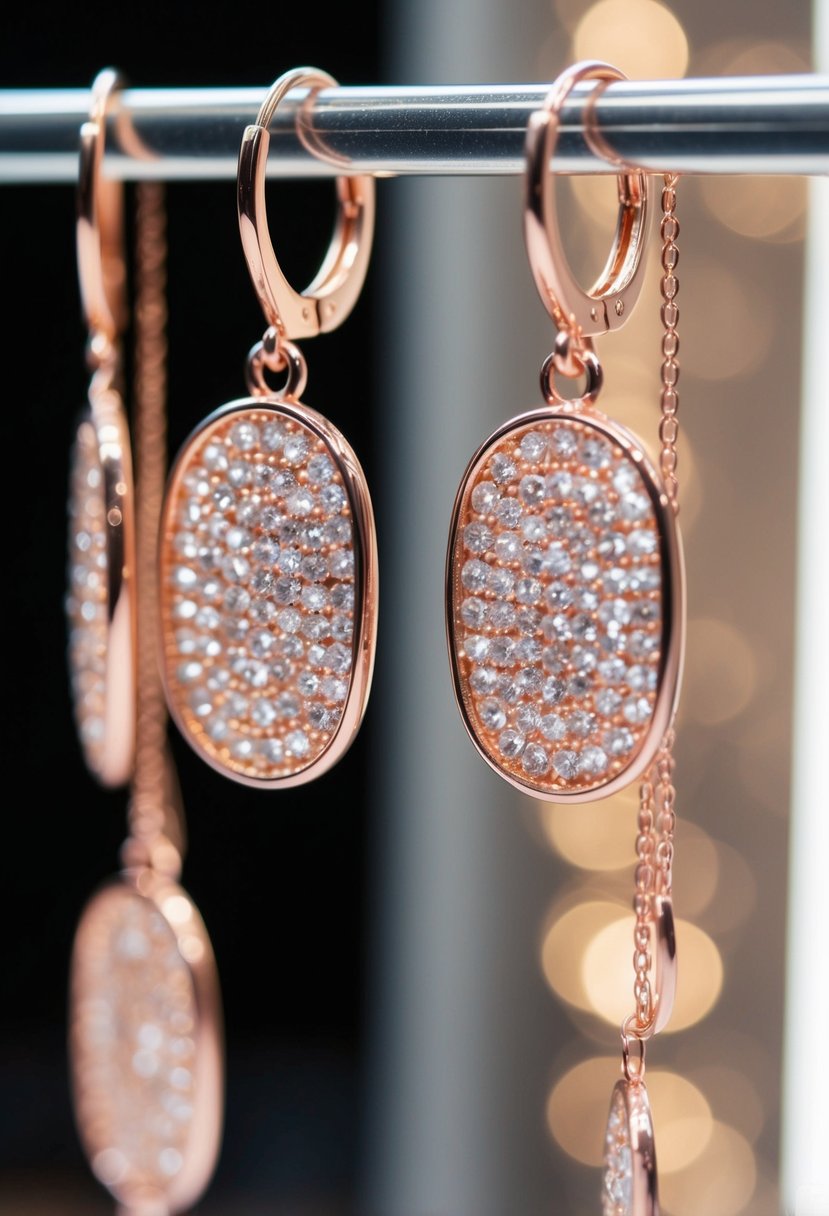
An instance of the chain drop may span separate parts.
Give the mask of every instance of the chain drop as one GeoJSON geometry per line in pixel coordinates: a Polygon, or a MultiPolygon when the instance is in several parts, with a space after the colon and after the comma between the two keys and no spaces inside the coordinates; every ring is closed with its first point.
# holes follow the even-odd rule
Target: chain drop
{"type": "Polygon", "coordinates": [[[676,301],[679,290],[677,271],[679,256],[677,241],[680,229],[676,211],[676,189],[679,175],[665,173],[662,194],[662,217],[660,231],[662,242],[661,258],[662,272],[660,287],[662,302],[660,312],[663,327],[661,377],[661,414],[659,426],[660,462],[662,477],[668,499],[675,513],[678,512],[677,450],[679,397],[677,388],[680,371],[678,360],[679,344],[677,329],[679,317],[679,309],[676,301]]]}

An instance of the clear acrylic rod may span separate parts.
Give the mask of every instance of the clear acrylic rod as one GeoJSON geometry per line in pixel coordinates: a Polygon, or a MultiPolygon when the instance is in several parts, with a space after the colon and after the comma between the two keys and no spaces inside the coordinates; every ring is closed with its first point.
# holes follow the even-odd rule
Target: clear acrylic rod
{"type": "MultiPolygon", "coordinates": [[[[612,83],[596,105],[596,118],[609,144],[627,161],[655,171],[670,169],[685,173],[818,175],[829,172],[829,76],[801,75],[612,83]]],[[[455,86],[341,87],[320,92],[313,106],[313,124],[333,158],[351,171],[388,175],[413,174],[519,174],[523,168],[523,138],[529,116],[547,91],[544,84],[455,86]]],[[[234,178],[242,129],[254,121],[266,88],[129,89],[124,92],[120,120],[114,120],[108,144],[108,172],[123,179],[205,180],[234,178]]],[[[78,132],[88,110],[88,90],[0,90],[0,182],[72,182],[76,178],[78,132]]],[[[330,176],[337,170],[309,154],[294,136],[295,108],[305,95],[299,92],[282,106],[274,123],[269,168],[273,176],[330,176]]],[[[585,100],[594,85],[579,85],[565,105],[556,168],[564,172],[609,172],[611,166],[595,157],[584,142],[582,123],[585,100]]]]}

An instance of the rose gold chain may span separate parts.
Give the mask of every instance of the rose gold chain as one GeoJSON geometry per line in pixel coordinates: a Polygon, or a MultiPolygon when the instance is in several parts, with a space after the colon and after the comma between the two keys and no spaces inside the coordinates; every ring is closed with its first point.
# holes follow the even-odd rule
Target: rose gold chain
{"type": "Polygon", "coordinates": [[[676,190],[678,175],[665,173],[662,194],[662,217],[660,231],[662,242],[661,258],[662,272],[660,287],[662,302],[660,313],[663,326],[661,378],[661,414],[659,428],[661,474],[667,495],[675,514],[678,510],[677,452],[679,397],[677,387],[680,371],[678,360],[679,342],[677,330],[679,310],[676,300],[679,290],[679,281],[676,273],[679,257],[677,242],[680,229],[676,211],[676,190]]]}
{"type": "Polygon", "coordinates": [[[150,864],[176,875],[180,869],[182,837],[175,776],[168,752],[166,707],[157,662],[157,533],[166,472],[167,316],[166,293],[166,220],[164,187],[160,183],[142,182],[136,186],[135,236],[135,288],[134,451],[136,470],[137,697],[136,758],[128,816],[129,836],[122,853],[125,864],[150,864]]]}

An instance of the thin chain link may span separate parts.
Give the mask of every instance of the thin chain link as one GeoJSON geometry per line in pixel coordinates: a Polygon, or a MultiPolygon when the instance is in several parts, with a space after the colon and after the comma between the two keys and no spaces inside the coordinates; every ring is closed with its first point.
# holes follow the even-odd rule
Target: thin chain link
{"type": "MultiPolygon", "coordinates": [[[[637,823],[634,910],[634,1014],[626,1024],[634,1035],[648,1030],[654,1017],[654,996],[651,982],[655,899],[657,895],[670,896],[672,889],[672,874],[676,820],[673,753],[675,734],[672,726],[663,738],[659,751],[640,783],[640,803],[637,823]]],[[[667,495],[674,512],[678,512],[677,450],[678,420],[679,339],[677,331],[679,311],[676,301],[679,285],[677,274],[679,223],[676,214],[676,195],[677,175],[665,173],[662,194],[661,235],[662,239],[661,318],[663,323],[659,437],[661,472],[667,495]]]]}
{"type": "Polygon", "coordinates": [[[128,815],[129,837],[121,853],[125,864],[154,864],[175,875],[180,870],[183,835],[175,777],[167,746],[167,712],[157,661],[158,604],[157,585],[157,534],[166,473],[167,445],[166,420],[167,373],[166,236],[165,191],[159,182],[142,182],[136,186],[135,236],[135,300],[134,451],[136,470],[137,695],[136,761],[128,815]]]}
{"type": "Polygon", "coordinates": [[[677,332],[679,309],[676,301],[679,290],[679,280],[676,272],[679,259],[677,243],[680,229],[676,213],[676,188],[679,175],[665,174],[662,192],[662,217],[660,231],[662,242],[661,258],[662,272],[660,287],[662,302],[660,313],[663,326],[661,377],[661,414],[659,428],[661,474],[667,495],[674,512],[678,512],[677,450],[679,397],[677,388],[680,371],[678,360],[679,340],[677,332]]]}

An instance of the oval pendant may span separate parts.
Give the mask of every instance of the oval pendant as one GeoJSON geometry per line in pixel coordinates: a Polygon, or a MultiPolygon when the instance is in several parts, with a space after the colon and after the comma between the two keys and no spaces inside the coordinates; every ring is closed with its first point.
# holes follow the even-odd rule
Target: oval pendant
{"type": "Polygon", "coordinates": [[[292,786],[306,781],[329,769],[350,746],[363,717],[373,669],[377,612],[376,538],[370,498],[362,469],[346,440],[324,417],[298,403],[253,398],[234,402],[213,414],[187,441],[173,469],[162,513],[160,584],[164,677],[171,713],[188,742],[214,768],[237,781],[254,786],[292,786]]]}
{"type": "Polygon", "coordinates": [[[454,506],[447,561],[447,629],[455,693],[465,726],[480,753],[498,773],[524,792],[549,801],[584,801],[608,795],[633,781],[650,763],[675,712],[680,677],[684,613],[681,547],[675,518],[652,467],[634,435],[598,414],[541,409],[507,422],[476,453],[465,472],[454,506]]]}
{"type": "Polygon", "coordinates": [[[205,1188],[215,1165],[221,1135],[223,1076],[218,981],[211,945],[201,918],[188,896],[177,884],[148,870],[129,872],[107,884],[87,903],[76,934],[71,968],[70,1043],[74,1104],[79,1132],[95,1175],[127,1209],[177,1212],[190,1207],[205,1188]]]}
{"type": "Polygon", "coordinates": [[[135,620],[133,484],[128,432],[120,396],[112,390],[91,397],[89,409],[79,424],[71,457],[68,512],[69,516],[67,613],[70,678],[75,720],[86,763],[93,774],[106,786],[125,784],[132,771],[135,743],[135,620]]]}
{"type": "Polygon", "coordinates": [[[620,1081],[614,1086],[605,1136],[602,1191],[603,1216],[659,1216],[656,1159],[652,1123],[647,1092],[644,1081],[620,1081]]]}

